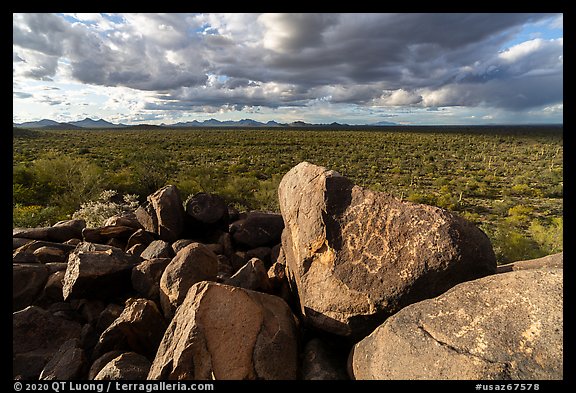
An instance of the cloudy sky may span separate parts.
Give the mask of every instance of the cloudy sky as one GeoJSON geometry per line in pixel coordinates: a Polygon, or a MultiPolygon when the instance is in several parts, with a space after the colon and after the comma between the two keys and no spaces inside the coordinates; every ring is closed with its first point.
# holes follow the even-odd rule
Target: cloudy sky
{"type": "Polygon", "coordinates": [[[49,118],[58,121],[76,121],[86,117],[130,124],[146,123],[155,124],[208,119],[233,120],[248,118],[263,121],[330,123],[367,124],[382,121],[408,124],[563,123],[563,14],[430,14],[46,14],[13,14],[13,121],[20,122],[49,118]]]}

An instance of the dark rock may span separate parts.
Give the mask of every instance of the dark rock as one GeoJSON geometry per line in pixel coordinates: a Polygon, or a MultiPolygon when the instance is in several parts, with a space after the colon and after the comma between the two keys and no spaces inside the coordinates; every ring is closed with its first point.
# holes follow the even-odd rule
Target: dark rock
{"type": "Polygon", "coordinates": [[[170,243],[162,240],[155,240],[150,243],[147,247],[139,256],[143,259],[168,258],[174,257],[175,253],[174,253],[170,243]]]}
{"type": "Polygon", "coordinates": [[[271,213],[252,211],[247,213],[245,218],[241,219],[230,224],[229,231],[233,240],[237,245],[251,249],[263,246],[272,246],[280,242],[282,231],[284,227],[284,223],[281,215],[276,213],[271,213]]]}
{"type": "Polygon", "coordinates": [[[185,204],[185,209],[186,213],[199,223],[208,224],[214,224],[220,221],[228,218],[228,210],[224,199],[218,195],[201,192],[194,195],[188,198],[185,204]]]}
{"type": "Polygon", "coordinates": [[[174,252],[174,254],[176,254],[182,249],[190,244],[195,243],[195,241],[190,239],[179,239],[172,243],[172,248],[174,252]]]}
{"type": "Polygon", "coordinates": [[[122,350],[113,350],[102,355],[95,360],[92,364],[89,370],[88,375],[88,380],[93,380],[100,371],[105,366],[112,360],[116,358],[120,355],[126,352],[122,350]]]}
{"type": "Polygon", "coordinates": [[[13,237],[13,250],[17,250],[16,249],[25,245],[33,241],[32,239],[20,238],[13,237]]]}
{"type": "Polygon", "coordinates": [[[134,245],[128,249],[126,251],[127,254],[135,256],[140,257],[141,253],[147,248],[147,245],[143,244],[136,244],[134,245]]]}
{"type": "Polygon", "coordinates": [[[33,239],[61,243],[73,238],[81,238],[82,229],[86,226],[84,220],[68,220],[56,223],[53,227],[49,227],[18,229],[13,230],[13,237],[33,239]]]}
{"type": "Polygon", "coordinates": [[[35,240],[27,243],[17,249],[13,253],[13,263],[31,263],[54,262],[65,262],[70,252],[74,250],[75,246],[52,242],[35,240]],[[43,256],[38,254],[49,254],[49,256],[43,256]],[[39,250],[45,250],[43,251],[36,252],[39,250]]]}
{"type": "Polygon", "coordinates": [[[270,260],[271,248],[269,247],[256,247],[258,248],[247,250],[246,253],[246,258],[249,260],[253,258],[257,258],[261,260],[268,269],[271,265],[270,260]]]}
{"type": "Polygon", "coordinates": [[[83,228],[82,235],[85,242],[100,243],[105,243],[109,240],[113,238],[117,238],[128,239],[138,229],[128,226],[102,226],[104,227],[88,228],[83,228]]]}
{"type": "Polygon", "coordinates": [[[497,273],[503,273],[513,271],[530,269],[549,268],[563,268],[563,252],[550,255],[541,258],[514,262],[507,264],[497,266],[497,273]]]}
{"type": "Polygon", "coordinates": [[[13,264],[12,291],[13,289],[13,310],[20,310],[30,305],[40,296],[48,278],[48,270],[44,265],[34,264],[13,264]]]}
{"type": "Polygon", "coordinates": [[[130,249],[137,244],[142,244],[146,246],[150,244],[151,242],[155,240],[155,234],[147,231],[143,229],[139,229],[133,233],[129,238],[127,242],[126,249],[130,249]]]}
{"type": "Polygon", "coordinates": [[[126,306],[118,318],[102,333],[94,350],[94,356],[100,356],[109,351],[124,349],[134,351],[152,359],[156,353],[159,344],[163,336],[167,326],[161,314],[156,305],[153,301],[146,299],[137,299],[131,298],[126,301],[126,306]]]}
{"type": "Polygon", "coordinates": [[[105,221],[104,226],[124,226],[131,227],[137,230],[143,229],[134,213],[129,213],[121,216],[116,215],[109,218],[105,221]]]}
{"type": "Polygon", "coordinates": [[[342,354],[335,350],[333,346],[329,346],[325,341],[317,338],[313,338],[306,343],[303,350],[303,356],[301,376],[303,380],[349,380],[346,369],[346,354],[342,354]]]}
{"type": "Polygon", "coordinates": [[[170,262],[171,258],[156,258],[154,259],[146,260],[133,268],[131,279],[133,288],[144,297],[152,300],[159,301],[160,285],[160,279],[166,267],[170,262]]]}
{"type": "Polygon", "coordinates": [[[124,307],[117,304],[112,303],[107,305],[105,309],[101,312],[96,322],[95,329],[97,334],[101,334],[104,331],[123,313],[124,307]]]}
{"type": "Polygon", "coordinates": [[[13,345],[12,349],[13,357],[13,377],[24,379],[38,379],[41,372],[44,367],[66,341],[80,336],[81,327],[79,323],[55,316],[48,311],[36,306],[30,306],[22,310],[14,313],[12,320],[13,325],[12,334],[13,345]]]}
{"type": "Polygon", "coordinates": [[[80,345],[80,339],[74,338],[63,343],[61,346],[51,359],[45,366],[42,371],[39,378],[41,380],[74,380],[83,379],[87,366],[87,359],[83,350],[80,345]]]}
{"type": "Polygon", "coordinates": [[[84,242],[79,244],[69,257],[67,270],[64,278],[63,295],[65,300],[73,298],[86,298],[109,299],[125,291],[125,289],[131,287],[131,273],[133,266],[140,262],[139,258],[123,252],[122,250],[114,247],[84,242]]]}

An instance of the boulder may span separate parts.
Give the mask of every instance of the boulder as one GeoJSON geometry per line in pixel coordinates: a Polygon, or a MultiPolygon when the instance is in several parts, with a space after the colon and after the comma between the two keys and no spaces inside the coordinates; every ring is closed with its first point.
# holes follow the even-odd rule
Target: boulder
{"type": "Polygon", "coordinates": [[[173,315],[175,310],[183,301],[190,287],[199,281],[208,280],[216,280],[218,269],[218,263],[217,256],[204,245],[200,243],[192,243],[179,251],[169,264],[165,268],[160,280],[160,303],[165,316],[169,320],[173,315]]]}
{"type": "Polygon", "coordinates": [[[63,282],[65,274],[65,268],[64,270],[60,270],[50,274],[47,279],[45,284],[43,290],[40,295],[34,303],[36,305],[43,307],[56,302],[63,302],[63,282]]]}
{"type": "Polygon", "coordinates": [[[276,213],[271,213],[255,211],[247,212],[245,217],[230,224],[229,231],[235,244],[248,249],[252,249],[263,246],[273,246],[280,242],[282,231],[284,227],[284,223],[281,215],[276,213]]]}
{"type": "Polygon", "coordinates": [[[176,186],[172,185],[167,185],[147,197],[147,203],[136,210],[135,214],[139,222],[145,230],[152,232],[157,234],[161,240],[172,242],[178,239],[184,228],[184,217],[185,213],[180,195],[176,186]]]}
{"type": "Polygon", "coordinates": [[[86,225],[85,220],[65,220],[57,223],[50,227],[16,229],[13,230],[13,237],[23,238],[61,243],[74,238],[82,238],[82,229],[84,229],[86,225]]]}
{"type": "Polygon", "coordinates": [[[111,226],[106,226],[91,228],[84,228],[82,232],[82,236],[85,242],[100,243],[104,243],[110,239],[117,238],[128,239],[137,229],[133,227],[129,226],[123,226],[109,225],[111,226]]]}
{"type": "Polygon", "coordinates": [[[234,379],[238,380],[251,379],[293,379],[297,378],[298,346],[297,321],[284,301],[275,296],[212,282],[204,281],[193,285],[167,329],[151,367],[148,379],[234,379]]]}
{"type": "Polygon", "coordinates": [[[143,259],[166,258],[172,258],[175,254],[172,249],[171,244],[163,240],[153,240],[139,256],[143,259]]]}
{"type": "Polygon", "coordinates": [[[45,366],[67,340],[80,337],[81,327],[79,323],[56,316],[48,311],[36,306],[30,306],[13,314],[12,323],[13,324],[12,335],[13,345],[12,349],[13,363],[13,377],[24,379],[38,379],[41,372],[45,366]]]}
{"type": "Polygon", "coordinates": [[[152,359],[154,356],[166,329],[166,324],[157,306],[152,300],[131,298],[126,301],[126,306],[118,318],[101,334],[94,350],[94,356],[100,356],[109,351],[122,349],[134,351],[152,359]]]}
{"type": "Polygon", "coordinates": [[[145,298],[159,301],[160,285],[160,279],[165,269],[172,259],[168,258],[155,258],[144,261],[133,268],[131,278],[133,288],[145,298]]]}
{"type": "Polygon", "coordinates": [[[63,287],[63,300],[74,298],[87,298],[108,299],[121,293],[131,286],[131,272],[133,267],[140,262],[140,258],[126,253],[115,247],[84,242],[79,244],[69,256],[63,287]]]}
{"type": "Polygon", "coordinates": [[[137,244],[142,244],[146,246],[155,240],[154,234],[143,229],[138,229],[130,236],[127,242],[126,249],[130,249],[137,244]]]}
{"type": "Polygon", "coordinates": [[[224,282],[224,284],[262,292],[269,292],[272,288],[264,263],[259,258],[253,258],[241,268],[237,272],[224,282]]]}
{"type": "Polygon", "coordinates": [[[497,273],[503,273],[513,271],[529,269],[548,268],[563,268],[563,252],[554,254],[535,259],[514,262],[507,264],[497,266],[497,273]]]}
{"type": "Polygon", "coordinates": [[[196,221],[205,224],[214,224],[223,219],[228,218],[228,208],[223,198],[215,194],[200,192],[188,198],[185,204],[185,212],[196,221]]]}
{"type": "Polygon", "coordinates": [[[563,278],[562,269],[543,269],[523,270],[494,275],[460,284],[434,299],[428,299],[406,307],[388,319],[372,333],[354,346],[349,357],[349,373],[353,379],[402,379],[543,380],[563,378],[563,278]]]}
{"type": "Polygon", "coordinates": [[[122,350],[113,350],[102,355],[95,360],[90,367],[88,374],[88,379],[93,380],[104,367],[112,360],[116,358],[120,355],[126,352],[122,350]]]}
{"type": "Polygon", "coordinates": [[[122,215],[115,215],[109,218],[105,221],[104,226],[126,226],[131,227],[137,230],[141,229],[142,227],[138,221],[134,213],[129,213],[122,215]]]}
{"type": "Polygon", "coordinates": [[[13,251],[13,263],[38,263],[61,262],[65,262],[70,252],[74,250],[76,246],[59,243],[37,240],[32,240],[13,251]]]}
{"type": "Polygon", "coordinates": [[[41,380],[74,380],[83,379],[87,366],[87,359],[83,349],[81,348],[79,339],[74,338],[67,341],[59,348],[57,352],[45,366],[42,371],[39,378],[41,380]]]}
{"type": "Polygon", "coordinates": [[[145,380],[150,368],[150,361],[145,357],[137,353],[131,352],[125,352],[113,359],[104,366],[93,379],[96,380],[145,380]]]}
{"type": "Polygon", "coordinates": [[[12,270],[13,272],[12,284],[13,298],[13,311],[20,310],[30,305],[41,295],[48,278],[48,270],[45,265],[35,264],[13,264],[12,270]]]}
{"type": "Polygon", "coordinates": [[[496,267],[495,257],[489,238],[471,223],[445,210],[435,207],[402,201],[390,195],[360,188],[338,173],[304,162],[293,168],[283,177],[278,190],[280,208],[285,222],[285,228],[282,237],[282,248],[286,256],[288,275],[298,294],[302,313],[307,323],[316,328],[340,335],[359,339],[369,333],[389,316],[409,304],[438,295],[458,283],[495,273],[496,267]]]}

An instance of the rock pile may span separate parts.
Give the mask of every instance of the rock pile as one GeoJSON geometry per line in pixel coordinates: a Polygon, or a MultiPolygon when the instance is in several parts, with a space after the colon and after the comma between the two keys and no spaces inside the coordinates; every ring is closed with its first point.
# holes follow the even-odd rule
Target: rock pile
{"type": "Polygon", "coordinates": [[[530,261],[497,268],[489,239],[474,225],[443,209],[401,201],[386,194],[363,189],[333,171],[302,162],[285,175],[278,190],[281,214],[257,211],[238,213],[215,194],[198,193],[183,203],[177,188],[169,185],[157,191],[132,215],[110,218],[102,228],[87,228],[82,220],[68,220],[46,228],[18,229],[13,230],[13,375],[15,379],[406,379],[457,379],[461,378],[562,379],[562,254],[535,263],[530,261]]]}

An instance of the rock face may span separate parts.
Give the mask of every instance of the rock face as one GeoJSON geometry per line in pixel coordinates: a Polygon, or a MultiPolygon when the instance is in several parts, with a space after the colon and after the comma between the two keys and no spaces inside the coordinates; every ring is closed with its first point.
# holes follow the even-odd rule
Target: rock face
{"type": "Polygon", "coordinates": [[[150,362],[146,357],[134,352],[126,352],[113,359],[102,368],[94,378],[94,380],[145,380],[150,367],[150,362]]]}
{"type": "Polygon", "coordinates": [[[160,280],[160,303],[165,316],[169,319],[174,314],[174,310],[182,303],[190,287],[196,283],[205,280],[215,280],[218,272],[218,260],[216,255],[203,244],[199,243],[192,243],[179,251],[164,270],[160,280]]]}
{"type": "Polygon", "coordinates": [[[440,296],[408,306],[387,320],[371,334],[354,346],[349,358],[349,372],[354,379],[471,379],[475,380],[492,379],[563,379],[563,290],[562,269],[543,268],[499,274],[460,284],[440,296]]]}
{"type": "Polygon", "coordinates": [[[32,304],[39,296],[44,288],[48,278],[48,269],[45,265],[35,264],[13,264],[13,310],[20,310],[32,304]]]}
{"type": "Polygon", "coordinates": [[[153,194],[147,197],[147,203],[143,206],[137,209],[135,213],[139,222],[145,230],[157,234],[161,240],[172,242],[178,239],[184,228],[184,209],[178,189],[171,184],[160,189],[153,194]]]}
{"type": "Polygon", "coordinates": [[[536,269],[545,267],[554,268],[563,268],[563,252],[558,253],[550,255],[540,258],[536,259],[513,262],[508,264],[502,265],[497,266],[497,273],[502,273],[519,270],[536,269]]]}
{"type": "Polygon", "coordinates": [[[69,380],[82,379],[83,374],[87,364],[87,360],[83,350],[80,346],[80,340],[76,339],[72,339],[65,342],[51,360],[45,366],[40,375],[40,380],[69,380]]]}
{"type": "Polygon", "coordinates": [[[130,286],[132,267],[140,261],[138,257],[132,256],[115,247],[84,242],[79,244],[69,256],[68,263],[64,279],[63,292],[64,301],[70,298],[108,298],[122,291],[123,287],[130,286]]]}
{"type": "Polygon", "coordinates": [[[230,225],[230,233],[234,242],[241,246],[254,249],[258,247],[277,244],[280,240],[284,224],[281,214],[254,211],[246,214],[245,218],[238,220],[230,225]]]}
{"type": "Polygon", "coordinates": [[[285,302],[278,297],[248,290],[211,282],[204,281],[194,285],[189,292],[167,329],[151,367],[148,379],[295,379],[297,375],[297,331],[296,320],[285,302]]]}
{"type": "Polygon", "coordinates": [[[281,181],[278,192],[280,207],[285,224],[282,240],[282,246],[286,256],[288,274],[298,293],[302,313],[308,323],[317,328],[340,335],[361,337],[369,333],[387,317],[408,304],[438,295],[457,283],[481,277],[495,272],[496,264],[490,241],[485,234],[470,223],[440,208],[401,201],[387,194],[370,191],[354,185],[334,171],[303,162],[289,171],[281,181]]]}

